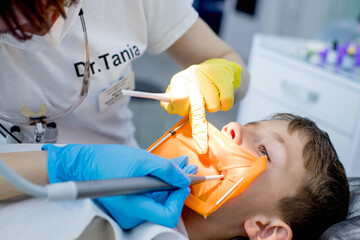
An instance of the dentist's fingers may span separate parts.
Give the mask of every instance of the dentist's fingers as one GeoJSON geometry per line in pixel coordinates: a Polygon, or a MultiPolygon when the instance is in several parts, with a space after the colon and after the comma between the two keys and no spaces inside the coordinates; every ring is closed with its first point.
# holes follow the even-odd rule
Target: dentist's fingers
{"type": "Polygon", "coordinates": [[[158,224],[172,228],[176,226],[181,215],[182,210],[185,200],[189,196],[190,192],[190,188],[183,188],[171,192],[168,197],[164,204],[155,201],[147,195],[134,195],[126,197],[125,201],[122,201],[123,204],[128,204],[131,206],[136,206],[136,208],[127,208],[119,214],[115,213],[114,212],[113,216],[118,223],[125,229],[129,229],[134,227],[142,222],[143,220],[130,217],[133,216],[142,216],[142,219],[158,224]]]}
{"type": "Polygon", "coordinates": [[[205,101],[201,92],[200,89],[195,86],[189,89],[190,101],[191,102],[189,116],[191,126],[192,130],[192,135],[195,142],[195,146],[196,150],[199,154],[203,154],[207,153],[208,149],[208,128],[206,119],[205,114],[205,101]]]}
{"type": "Polygon", "coordinates": [[[187,82],[186,77],[185,75],[184,77],[182,72],[181,72],[177,74],[172,77],[171,82],[166,91],[170,96],[170,102],[161,102],[161,105],[168,113],[173,114],[175,113],[181,116],[187,116],[189,112],[190,104],[190,98],[189,96],[187,82]]]}

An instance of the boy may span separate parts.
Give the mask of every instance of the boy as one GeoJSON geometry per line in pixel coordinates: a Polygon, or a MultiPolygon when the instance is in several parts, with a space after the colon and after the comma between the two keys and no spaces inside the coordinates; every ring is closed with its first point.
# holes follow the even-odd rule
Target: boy
{"type": "MultiPolygon", "coordinates": [[[[268,160],[266,170],[259,175],[242,194],[226,202],[216,211],[209,215],[206,219],[185,206],[182,212],[182,218],[177,229],[192,239],[229,239],[239,236],[243,236],[252,239],[318,239],[320,234],[331,225],[346,218],[349,200],[349,192],[348,185],[344,170],[331,143],[327,134],[322,131],[311,120],[288,114],[277,114],[267,121],[255,122],[243,126],[237,123],[233,122],[223,127],[222,132],[257,158],[265,154],[268,160]]],[[[107,163],[103,162],[103,166],[105,169],[107,163]]]]}
{"type": "Polygon", "coordinates": [[[312,120],[289,114],[278,114],[266,121],[253,122],[243,126],[238,123],[232,122],[222,128],[222,132],[228,136],[237,144],[245,148],[256,157],[263,155],[268,156],[267,169],[257,177],[243,193],[230,200],[205,219],[185,206],[182,213],[182,218],[190,239],[230,239],[237,236],[243,236],[252,239],[318,239],[322,232],[332,225],[346,218],[349,201],[349,191],[348,184],[344,169],[327,134],[319,129],[312,120]]]}

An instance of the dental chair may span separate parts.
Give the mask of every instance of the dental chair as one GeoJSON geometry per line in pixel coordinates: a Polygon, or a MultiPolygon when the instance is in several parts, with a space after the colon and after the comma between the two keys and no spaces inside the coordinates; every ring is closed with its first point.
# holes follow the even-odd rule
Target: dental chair
{"type": "Polygon", "coordinates": [[[347,219],[340,222],[332,226],[325,231],[320,238],[320,240],[355,240],[360,239],[360,177],[357,177],[348,179],[350,188],[350,202],[348,214],[347,219]]]}
{"type": "MultiPolygon", "coordinates": [[[[350,189],[350,201],[347,219],[335,224],[326,230],[321,236],[319,240],[360,240],[360,177],[354,177],[352,178],[348,178],[350,189]]],[[[247,238],[237,237],[230,240],[247,240],[247,238]]]]}

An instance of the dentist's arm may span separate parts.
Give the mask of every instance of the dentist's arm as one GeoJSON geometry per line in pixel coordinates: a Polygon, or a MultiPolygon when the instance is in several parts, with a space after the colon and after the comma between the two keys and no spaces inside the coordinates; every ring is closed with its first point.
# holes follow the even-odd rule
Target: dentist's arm
{"type": "Polygon", "coordinates": [[[244,61],[232,48],[216,35],[210,27],[200,18],[198,19],[191,28],[170,47],[166,52],[170,56],[178,63],[181,67],[186,68],[192,65],[197,64],[209,59],[214,58],[221,58],[236,62],[241,66],[242,70],[243,77],[242,81],[249,81],[249,74],[246,66],[244,61]]]}
{"type": "MultiPolygon", "coordinates": [[[[18,173],[33,182],[42,185],[52,183],[70,181],[85,181],[103,179],[148,176],[156,177],[170,184],[179,188],[173,191],[157,193],[126,195],[98,198],[97,200],[103,205],[122,228],[127,229],[134,227],[145,221],[149,221],[169,227],[174,227],[177,225],[184,203],[190,192],[189,186],[190,180],[186,173],[191,174],[195,174],[197,170],[196,166],[192,165],[187,165],[187,157],[180,157],[170,160],[155,155],[143,150],[121,145],[92,145],[70,144],[63,147],[59,147],[49,144],[47,144],[42,147],[43,152],[12,153],[0,155],[5,162],[18,173]]],[[[0,178],[0,197],[4,199],[21,195],[22,193],[14,188],[8,183],[4,179],[0,178]]]]}
{"type": "Polygon", "coordinates": [[[175,113],[183,116],[189,114],[196,146],[199,153],[207,153],[207,128],[205,116],[205,109],[210,112],[214,112],[220,110],[227,111],[233,106],[234,98],[238,101],[244,96],[247,90],[249,82],[249,75],[245,64],[239,55],[217,36],[200,17],[191,28],[166,51],[179,65],[187,69],[178,73],[173,77],[167,90],[171,97],[171,103],[161,102],[162,107],[171,114],[175,113]]]}
{"type": "MultiPolygon", "coordinates": [[[[1,159],[11,168],[21,176],[30,181],[36,184],[45,185],[49,183],[47,171],[47,151],[33,151],[31,152],[2,153],[0,153],[1,159]]],[[[18,197],[26,196],[25,194],[10,184],[0,175],[0,201],[12,199],[18,197]]]]}

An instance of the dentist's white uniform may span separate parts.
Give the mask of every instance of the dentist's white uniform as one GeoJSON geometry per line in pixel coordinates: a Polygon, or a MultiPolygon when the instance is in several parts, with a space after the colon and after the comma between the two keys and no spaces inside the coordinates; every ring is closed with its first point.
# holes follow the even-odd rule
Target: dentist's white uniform
{"type": "Polygon", "coordinates": [[[188,238],[184,225],[181,219],[177,228],[169,228],[149,222],[143,223],[129,231],[123,231],[112,218],[107,215],[92,201],[88,199],[83,200],[59,202],[51,202],[44,199],[31,199],[23,201],[9,204],[0,203],[0,233],[1,239],[5,239],[20,240],[25,239],[48,240],[69,240],[71,239],[102,240],[187,240],[188,238]]]}
{"type": "MultiPolygon", "coordinates": [[[[52,49],[46,48],[40,49],[46,45],[34,47],[33,51],[25,50],[14,47],[0,38],[0,109],[4,113],[19,117],[23,106],[27,106],[34,112],[38,112],[44,102],[50,112],[66,108],[74,101],[79,94],[82,82],[84,55],[84,39],[80,20],[77,13],[81,6],[83,10],[88,34],[91,66],[90,92],[80,107],[71,114],[56,122],[59,130],[58,143],[113,143],[137,146],[134,136],[134,127],[131,121],[133,115],[128,107],[129,97],[123,97],[103,111],[99,110],[99,94],[120,81],[131,72],[131,62],[147,51],[152,54],[160,53],[166,50],[194,24],[199,16],[188,1],[178,0],[85,0],[81,4],[68,10],[68,19],[62,24],[56,22],[66,34],[58,46],[52,49]],[[71,15],[72,11],[76,11],[76,15],[71,15]]],[[[89,200],[82,200],[74,202],[48,202],[44,204],[45,200],[32,199],[10,204],[0,203],[0,236],[12,239],[69,239],[78,238],[94,219],[101,219],[111,225],[117,239],[141,239],[135,236],[142,236],[147,240],[146,231],[159,230],[153,239],[186,239],[186,231],[182,234],[175,230],[149,223],[145,223],[129,233],[124,233],[113,220],[89,200]]],[[[3,145],[4,149],[8,152],[9,148],[3,145]]],[[[29,132],[34,130],[29,128],[29,132]]]]}
{"type": "MultiPolygon", "coordinates": [[[[49,48],[42,43],[35,46],[29,41],[24,42],[23,50],[4,43],[4,38],[0,38],[0,110],[13,116],[21,117],[21,108],[26,106],[35,113],[40,111],[41,106],[45,103],[49,114],[64,109],[73,103],[80,92],[84,67],[84,40],[81,22],[77,14],[81,8],[83,9],[89,42],[91,68],[90,87],[88,95],[76,111],[64,118],[56,121],[59,131],[58,143],[96,143],[101,144],[114,143],[137,146],[134,136],[134,127],[132,123],[132,112],[128,107],[129,97],[123,97],[101,112],[99,108],[99,94],[113,85],[132,71],[131,62],[146,52],[157,54],[166,50],[190,28],[198,18],[198,14],[187,0],[86,0],[77,6],[69,8],[67,12],[68,17],[63,24],[61,17],[53,25],[59,27],[64,38],[56,48],[49,48]]],[[[27,132],[33,132],[33,128],[29,128],[27,132]]]]}

